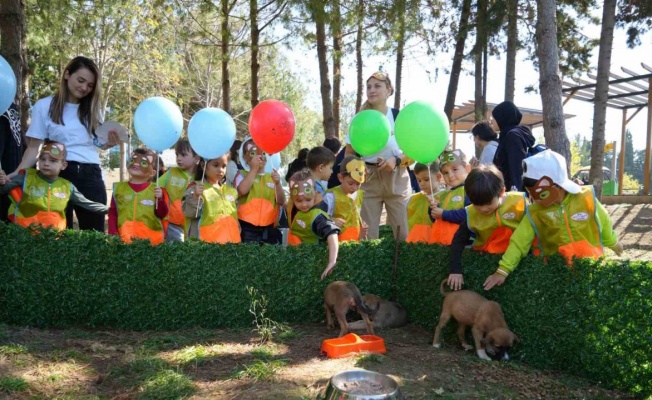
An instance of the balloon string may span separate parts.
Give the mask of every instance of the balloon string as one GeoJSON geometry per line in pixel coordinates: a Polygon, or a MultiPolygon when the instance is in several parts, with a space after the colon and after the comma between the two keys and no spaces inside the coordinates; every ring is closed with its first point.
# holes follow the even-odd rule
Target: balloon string
{"type": "MultiPolygon", "coordinates": [[[[199,211],[203,198],[201,195],[198,200],[198,204],[197,206],[195,218],[198,218],[198,215],[199,211]]],[[[207,163],[204,160],[204,167],[202,171],[202,176],[201,181],[203,185],[204,182],[205,172],[207,163]]]]}

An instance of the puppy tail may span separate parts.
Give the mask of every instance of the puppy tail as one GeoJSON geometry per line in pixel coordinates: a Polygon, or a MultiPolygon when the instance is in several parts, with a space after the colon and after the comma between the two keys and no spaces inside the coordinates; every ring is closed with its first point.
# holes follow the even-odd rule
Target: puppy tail
{"type": "Polygon", "coordinates": [[[441,295],[445,297],[447,293],[446,290],[446,284],[448,280],[448,278],[446,278],[441,282],[440,289],[441,295]]]}

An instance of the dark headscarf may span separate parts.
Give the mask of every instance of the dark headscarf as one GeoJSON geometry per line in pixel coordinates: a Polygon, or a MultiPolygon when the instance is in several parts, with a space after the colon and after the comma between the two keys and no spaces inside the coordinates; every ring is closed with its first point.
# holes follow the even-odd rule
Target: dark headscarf
{"type": "Polygon", "coordinates": [[[510,101],[504,101],[496,106],[493,110],[492,115],[494,119],[497,123],[500,129],[501,133],[506,132],[511,128],[520,124],[522,117],[522,115],[518,108],[510,101]]]}

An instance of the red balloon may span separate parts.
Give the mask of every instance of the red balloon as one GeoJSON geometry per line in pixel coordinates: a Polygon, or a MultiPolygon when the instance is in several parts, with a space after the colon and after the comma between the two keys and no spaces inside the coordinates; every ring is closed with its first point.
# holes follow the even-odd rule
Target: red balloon
{"type": "Polygon", "coordinates": [[[252,138],[258,147],[268,154],[274,154],[279,152],[285,148],[293,139],[295,132],[295,118],[290,108],[283,102],[276,100],[264,100],[254,107],[250,115],[249,122],[249,130],[252,138]]]}

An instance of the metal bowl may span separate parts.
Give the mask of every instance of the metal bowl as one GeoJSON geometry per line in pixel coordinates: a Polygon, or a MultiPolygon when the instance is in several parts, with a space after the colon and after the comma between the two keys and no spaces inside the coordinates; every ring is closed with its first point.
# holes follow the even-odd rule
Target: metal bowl
{"type": "Polygon", "coordinates": [[[351,370],[338,373],[332,376],[324,393],[323,400],[404,400],[398,384],[395,380],[386,375],[371,371],[363,370],[351,370]]]}

